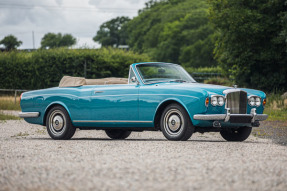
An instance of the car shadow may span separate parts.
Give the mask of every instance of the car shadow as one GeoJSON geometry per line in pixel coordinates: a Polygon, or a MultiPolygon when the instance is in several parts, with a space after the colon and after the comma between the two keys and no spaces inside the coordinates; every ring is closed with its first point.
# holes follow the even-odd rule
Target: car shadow
{"type": "MultiPolygon", "coordinates": [[[[142,141],[157,142],[165,142],[176,143],[177,141],[170,141],[166,139],[139,139],[131,138],[122,140],[118,140],[107,138],[73,138],[69,140],[63,140],[66,141],[80,141],[78,140],[87,141],[110,141],[108,142],[115,141],[123,141],[138,142],[142,141]]],[[[211,140],[205,139],[207,140],[197,139],[189,139],[191,140],[183,141],[179,141],[179,142],[183,143],[184,142],[204,142],[209,143],[207,142],[214,143],[233,143],[235,142],[230,142],[223,140],[211,140]]],[[[38,140],[55,141],[64,141],[62,140],[54,140],[50,138],[25,138],[27,139],[34,140],[38,140]]],[[[240,143],[250,144],[248,143],[255,143],[264,144],[264,142],[250,141],[247,140],[240,143]]],[[[238,141],[237,143],[239,143],[238,141]]]]}

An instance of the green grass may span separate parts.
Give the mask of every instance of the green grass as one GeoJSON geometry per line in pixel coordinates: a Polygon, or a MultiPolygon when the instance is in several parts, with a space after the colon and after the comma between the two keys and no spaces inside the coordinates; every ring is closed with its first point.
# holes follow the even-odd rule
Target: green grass
{"type": "Polygon", "coordinates": [[[268,114],[268,121],[287,121],[287,99],[283,99],[280,95],[281,94],[276,94],[272,93],[272,94],[267,95],[267,101],[264,112],[266,114],[268,114]]]}
{"type": "Polygon", "coordinates": [[[20,118],[15,116],[9,115],[4,114],[0,112],[0,121],[7,120],[19,120],[20,118]]]}
{"type": "Polygon", "coordinates": [[[265,108],[264,113],[267,114],[268,114],[268,119],[266,120],[271,121],[287,121],[287,109],[277,109],[275,110],[271,108],[265,108]]]}
{"type": "Polygon", "coordinates": [[[20,105],[20,99],[18,96],[16,99],[16,103],[13,101],[15,101],[13,96],[1,96],[0,99],[0,110],[19,110],[19,111],[21,110],[20,105]]]}

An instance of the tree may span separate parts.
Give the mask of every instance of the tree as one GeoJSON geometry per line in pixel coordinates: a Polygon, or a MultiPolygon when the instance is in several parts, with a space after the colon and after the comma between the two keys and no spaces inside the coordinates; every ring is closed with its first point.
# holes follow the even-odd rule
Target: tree
{"type": "Polygon", "coordinates": [[[45,34],[41,41],[41,48],[49,48],[64,47],[68,47],[76,44],[76,38],[75,38],[70,34],[66,34],[62,35],[61,33],[56,34],[54,33],[49,33],[45,34]]]}
{"type": "Polygon", "coordinates": [[[127,23],[129,37],[128,44],[133,50],[149,54],[154,60],[161,61],[178,63],[190,67],[199,67],[212,66],[216,65],[216,61],[213,58],[215,31],[208,18],[208,12],[209,6],[206,0],[166,0],[156,1],[152,0],[147,2],[145,8],[139,11],[139,15],[127,23]]]}
{"type": "Polygon", "coordinates": [[[102,46],[125,45],[128,43],[126,42],[128,37],[125,25],[130,19],[127,17],[121,16],[123,17],[118,17],[114,19],[111,19],[111,20],[104,23],[100,26],[100,30],[98,31],[96,35],[93,39],[95,42],[99,42],[102,46]]]}
{"type": "Polygon", "coordinates": [[[0,44],[3,44],[4,45],[6,50],[10,51],[11,50],[17,49],[17,47],[19,47],[22,43],[22,41],[18,41],[16,37],[12,35],[9,35],[5,37],[0,41],[0,44]]]}
{"type": "Polygon", "coordinates": [[[272,1],[266,0],[255,0],[251,1],[241,0],[210,0],[211,6],[211,20],[220,32],[216,44],[215,52],[216,58],[224,70],[226,74],[230,74],[238,85],[271,91],[275,89],[287,89],[287,53],[287,40],[286,26],[287,16],[287,4],[282,0],[276,0],[272,1]]]}

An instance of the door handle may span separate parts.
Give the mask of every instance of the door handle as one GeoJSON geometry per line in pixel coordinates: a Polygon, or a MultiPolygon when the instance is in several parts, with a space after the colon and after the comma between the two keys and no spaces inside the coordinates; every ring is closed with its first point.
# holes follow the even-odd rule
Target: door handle
{"type": "Polygon", "coordinates": [[[97,93],[103,93],[105,91],[95,91],[94,93],[96,94],[97,93]]]}

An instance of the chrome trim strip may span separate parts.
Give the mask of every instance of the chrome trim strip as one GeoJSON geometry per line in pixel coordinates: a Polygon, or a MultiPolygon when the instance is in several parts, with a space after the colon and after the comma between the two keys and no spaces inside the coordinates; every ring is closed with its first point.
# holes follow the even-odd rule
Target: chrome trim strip
{"type": "Polygon", "coordinates": [[[240,89],[234,88],[229,88],[231,89],[227,89],[223,91],[223,94],[228,94],[229,93],[236,92],[243,91],[247,93],[246,91],[240,89]]]}
{"type": "Polygon", "coordinates": [[[224,121],[227,122],[229,121],[230,117],[230,108],[227,108],[226,111],[226,116],[224,121]]]}
{"type": "MultiPolygon", "coordinates": [[[[209,115],[194,115],[193,119],[194,118],[196,120],[224,120],[224,122],[228,122],[230,120],[225,121],[225,117],[226,119],[228,115],[224,114],[213,114],[209,115]]],[[[267,119],[268,117],[268,115],[266,114],[257,114],[254,118],[255,121],[263,121],[267,119]]],[[[253,116],[252,114],[230,114],[229,117],[232,116],[253,116]]]]}
{"type": "Polygon", "coordinates": [[[93,123],[119,123],[117,122],[124,123],[151,123],[154,121],[132,121],[116,120],[73,120],[73,122],[78,123],[82,122],[93,123]]]}
{"type": "MultiPolygon", "coordinates": [[[[100,95],[84,96],[80,97],[75,95],[69,94],[43,94],[40,96],[46,96],[44,95],[51,96],[58,96],[65,95],[72,96],[78,98],[97,97],[106,97],[110,96],[108,97],[115,96],[129,96],[127,95],[136,96],[155,96],[160,95],[158,96],[164,95],[173,96],[190,97],[199,99],[198,97],[186,95],[174,94],[123,94],[107,95],[100,95]]],[[[34,96],[30,96],[29,97],[25,97],[25,98],[36,97],[34,96]]],[[[134,86],[136,84],[130,84],[134,86]]]]}
{"type": "Polygon", "coordinates": [[[24,118],[34,118],[38,117],[40,113],[38,112],[19,112],[18,115],[19,117],[24,118]]]}
{"type": "Polygon", "coordinates": [[[251,109],[251,113],[249,114],[230,114],[230,110],[231,109],[227,108],[226,114],[211,114],[207,115],[201,114],[195,115],[194,114],[193,119],[198,120],[224,120],[224,122],[228,122],[229,121],[231,116],[240,116],[244,117],[244,116],[248,117],[252,117],[252,121],[250,122],[254,123],[256,121],[263,121],[267,119],[268,117],[268,115],[266,114],[257,114],[255,108],[251,109]]]}
{"type": "Polygon", "coordinates": [[[226,118],[226,114],[211,114],[209,115],[195,115],[192,117],[196,120],[224,120],[226,118]]]}

